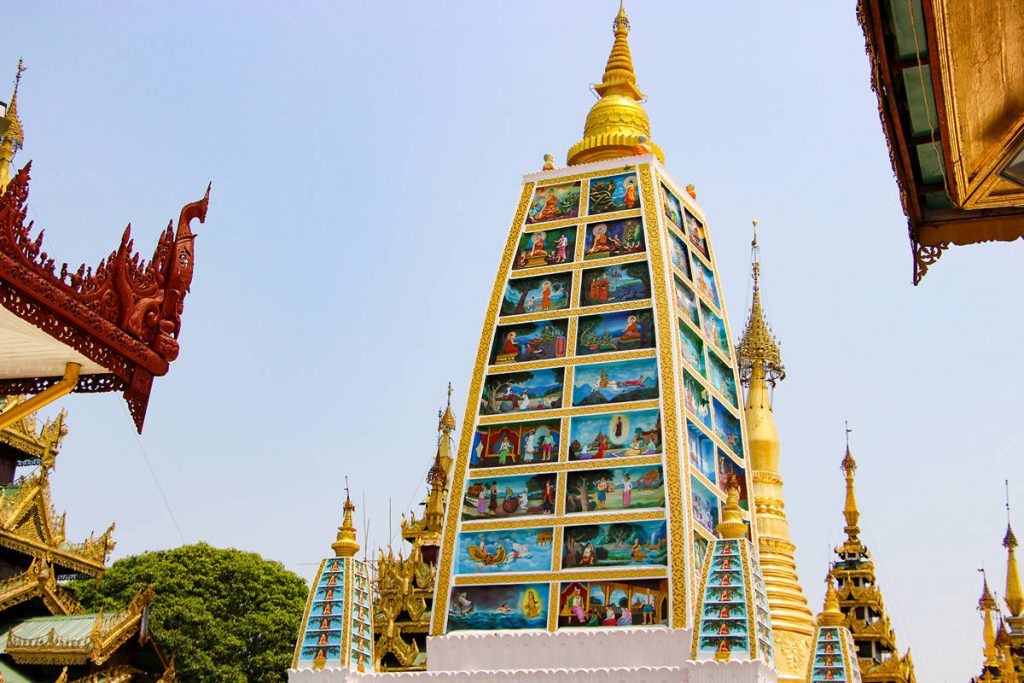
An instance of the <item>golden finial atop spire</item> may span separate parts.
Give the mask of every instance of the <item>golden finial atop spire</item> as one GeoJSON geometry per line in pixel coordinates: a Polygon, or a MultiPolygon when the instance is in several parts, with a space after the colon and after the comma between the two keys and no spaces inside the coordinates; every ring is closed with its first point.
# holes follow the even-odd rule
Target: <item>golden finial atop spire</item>
{"type": "Polygon", "coordinates": [[[338,530],[336,541],[331,546],[338,557],[353,557],[359,551],[360,547],[357,541],[357,533],[353,523],[352,514],[355,509],[355,507],[350,498],[348,483],[346,478],[346,500],[344,506],[344,513],[343,524],[338,530]]]}
{"type": "Polygon", "coordinates": [[[995,634],[992,613],[997,610],[997,604],[992,595],[987,584],[987,577],[984,568],[978,569],[983,575],[983,591],[978,603],[978,610],[983,613],[983,635],[985,666],[987,667],[997,663],[998,654],[995,643],[995,634]]]}
{"type": "Polygon", "coordinates": [[[451,409],[451,398],[453,391],[451,383],[449,381],[448,388],[448,392],[447,405],[439,420],[439,430],[446,436],[450,435],[456,426],[455,419],[451,409]]]}
{"type": "Polygon", "coordinates": [[[735,481],[731,481],[728,486],[727,497],[722,510],[722,520],[715,528],[723,539],[738,539],[746,536],[747,526],[743,519],[742,512],[739,506],[739,486],[735,481]]]}
{"type": "MultiPolygon", "coordinates": [[[[583,139],[571,147],[567,156],[569,165],[573,165],[634,155],[639,136],[650,137],[650,125],[648,117],[640,102],[645,98],[637,86],[627,37],[631,27],[622,2],[613,23],[614,43],[606,64],[602,82],[593,87],[600,98],[587,115],[583,139]]],[[[665,157],[659,147],[648,139],[643,144],[663,162],[665,157]]]]}
{"type": "Polygon", "coordinates": [[[774,386],[776,382],[785,379],[785,369],[781,359],[780,348],[766,320],[761,304],[759,279],[760,275],[759,248],[757,237],[757,223],[754,219],[753,224],[752,257],[753,292],[750,313],[743,334],[736,347],[741,379],[747,386],[755,378],[763,378],[774,386]]]}
{"type": "Polygon", "coordinates": [[[1008,480],[1005,481],[1006,491],[1007,529],[1002,544],[1007,550],[1007,563],[1006,584],[1004,600],[1010,613],[1011,619],[1019,618],[1024,611],[1024,596],[1015,555],[1015,549],[1018,544],[1010,524],[1010,512],[1008,488],[1008,480]]]}
{"type": "Polygon", "coordinates": [[[26,69],[23,65],[23,61],[19,59],[16,75],[14,89],[6,114],[3,120],[5,125],[0,128],[3,132],[0,142],[0,194],[5,190],[10,181],[10,166],[17,151],[22,148],[24,140],[24,133],[20,119],[17,112],[17,96],[22,74],[26,69]]]}
{"type": "Polygon", "coordinates": [[[826,591],[823,610],[819,615],[819,626],[837,626],[842,625],[845,620],[845,616],[840,609],[838,598],[834,585],[834,579],[831,570],[827,573],[826,580],[826,591]]]}
{"type": "Polygon", "coordinates": [[[846,431],[846,448],[845,455],[841,463],[841,469],[844,473],[846,482],[846,494],[843,511],[846,522],[845,532],[851,540],[856,538],[859,533],[858,523],[859,519],[859,512],[856,501],[854,487],[854,477],[857,467],[856,463],[850,451],[849,438],[852,429],[848,427],[848,423],[844,423],[846,431]]]}

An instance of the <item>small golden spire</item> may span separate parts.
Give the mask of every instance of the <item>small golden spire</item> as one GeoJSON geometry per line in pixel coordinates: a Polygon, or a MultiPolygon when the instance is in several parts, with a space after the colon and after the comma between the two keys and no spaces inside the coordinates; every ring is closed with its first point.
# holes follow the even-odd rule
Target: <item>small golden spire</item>
{"type": "Polygon", "coordinates": [[[451,383],[448,383],[448,395],[446,408],[439,420],[439,429],[445,436],[449,436],[456,426],[455,419],[451,409],[451,398],[453,391],[451,383]]]}
{"type": "MultiPolygon", "coordinates": [[[[640,102],[645,98],[637,86],[628,40],[630,24],[622,3],[613,23],[614,43],[606,64],[602,82],[593,87],[601,99],[593,105],[586,119],[583,139],[571,147],[567,156],[569,165],[573,165],[634,155],[639,136],[650,137],[650,125],[648,117],[640,102]]],[[[648,139],[644,143],[663,163],[664,157],[659,147],[648,139]]]]}
{"type": "Polygon", "coordinates": [[[346,478],[346,500],[344,506],[344,512],[343,525],[339,527],[336,540],[331,547],[335,552],[337,557],[354,557],[361,547],[357,542],[357,533],[353,523],[352,514],[355,509],[355,507],[350,498],[347,477],[346,478]]]}
{"type": "Polygon", "coordinates": [[[827,573],[826,580],[826,591],[823,610],[818,616],[819,626],[841,626],[845,620],[845,616],[840,609],[838,598],[834,585],[834,579],[831,570],[827,573]]]}
{"type": "Polygon", "coordinates": [[[859,533],[858,523],[859,519],[859,512],[856,501],[854,486],[854,477],[857,467],[856,463],[850,452],[849,435],[852,431],[846,422],[846,452],[841,464],[841,469],[844,473],[846,484],[846,493],[843,512],[846,523],[844,530],[850,540],[856,539],[859,533]]]}
{"type": "Polygon", "coordinates": [[[753,220],[754,233],[751,248],[753,291],[750,312],[743,334],[737,345],[736,350],[741,380],[749,386],[753,379],[762,377],[774,387],[776,382],[785,379],[785,369],[782,362],[780,348],[766,320],[761,304],[759,278],[760,274],[759,251],[757,236],[757,222],[753,220]]]}
{"type": "Polygon", "coordinates": [[[17,110],[17,97],[22,73],[27,69],[23,66],[23,61],[19,59],[13,93],[4,120],[7,125],[0,144],[0,194],[5,190],[10,181],[10,167],[16,153],[23,147],[24,139],[24,131],[17,110]]]}
{"type": "Polygon", "coordinates": [[[1004,600],[1012,619],[1019,618],[1024,610],[1024,591],[1022,591],[1021,581],[1015,556],[1015,549],[1018,544],[1010,524],[1010,516],[1008,486],[1008,480],[1006,483],[1007,530],[1002,543],[1007,550],[1007,563],[1006,584],[1004,600]]]}
{"type": "Polygon", "coordinates": [[[746,536],[747,526],[743,519],[742,511],[739,505],[739,485],[732,480],[728,486],[727,497],[722,512],[722,521],[715,527],[722,539],[738,539],[746,536]]]}
{"type": "Polygon", "coordinates": [[[983,575],[983,591],[978,603],[978,608],[983,614],[983,638],[984,648],[983,653],[985,658],[984,667],[998,665],[998,652],[996,647],[994,626],[992,618],[992,613],[997,610],[997,604],[988,587],[984,569],[979,569],[983,575]]]}

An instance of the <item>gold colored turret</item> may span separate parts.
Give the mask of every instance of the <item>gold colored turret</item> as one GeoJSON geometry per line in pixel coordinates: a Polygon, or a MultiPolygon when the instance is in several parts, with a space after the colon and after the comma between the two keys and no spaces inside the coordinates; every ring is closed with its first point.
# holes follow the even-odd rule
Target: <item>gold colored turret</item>
{"type": "Polygon", "coordinates": [[[346,500],[344,506],[344,513],[343,524],[338,530],[336,541],[331,546],[337,557],[354,557],[361,547],[357,542],[357,533],[353,523],[352,514],[355,509],[355,505],[351,502],[347,486],[346,487],[346,500]]]}
{"type": "Polygon", "coordinates": [[[1015,555],[1015,549],[1018,544],[1009,522],[1003,541],[1003,545],[1007,550],[1007,569],[1005,595],[1004,600],[1009,612],[1011,619],[1020,618],[1024,610],[1024,592],[1022,592],[1021,582],[1015,555]]]}
{"type": "Polygon", "coordinates": [[[15,154],[22,148],[24,141],[24,131],[17,110],[17,97],[22,73],[26,70],[21,59],[19,60],[15,80],[14,90],[4,120],[7,126],[0,143],[0,195],[5,191],[10,180],[10,170],[15,154]]]}
{"type": "Polygon", "coordinates": [[[630,25],[622,4],[613,23],[614,43],[606,65],[602,82],[593,87],[600,98],[593,106],[587,116],[582,139],[569,149],[566,162],[570,165],[636,155],[643,148],[647,148],[664,163],[664,157],[660,148],[650,140],[650,125],[648,116],[641,103],[644,97],[637,86],[628,41],[630,25]]]}
{"type": "Polygon", "coordinates": [[[839,626],[844,624],[845,617],[840,608],[837,594],[835,590],[834,579],[830,570],[827,576],[826,581],[827,588],[824,600],[824,606],[823,611],[819,613],[818,620],[819,625],[824,626],[839,626]]]}
{"type": "Polygon", "coordinates": [[[747,527],[743,519],[743,514],[739,504],[739,488],[734,484],[728,487],[727,498],[722,509],[722,520],[715,527],[722,539],[737,539],[746,537],[747,527]]]}
{"type": "Polygon", "coordinates": [[[799,582],[782,491],[783,481],[779,469],[779,440],[769,396],[769,386],[786,377],[779,347],[766,321],[760,298],[760,265],[755,223],[755,233],[752,245],[753,294],[750,315],[737,349],[741,378],[748,388],[745,409],[747,432],[750,449],[755,508],[754,521],[757,525],[759,554],[768,598],[780,681],[805,680],[809,654],[815,626],[813,616],[799,582]]]}

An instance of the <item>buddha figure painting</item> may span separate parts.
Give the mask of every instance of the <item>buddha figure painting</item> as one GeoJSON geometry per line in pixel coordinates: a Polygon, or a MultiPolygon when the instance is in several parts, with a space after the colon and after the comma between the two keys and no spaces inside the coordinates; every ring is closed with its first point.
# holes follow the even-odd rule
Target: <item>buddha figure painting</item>
{"type": "Polygon", "coordinates": [[[497,374],[490,374],[486,376],[480,402],[480,411],[482,415],[492,415],[517,412],[556,409],[561,407],[564,369],[555,368],[497,374]]]}
{"type": "Polygon", "coordinates": [[[704,257],[710,258],[704,226],[702,222],[698,219],[688,210],[683,209],[686,223],[686,232],[691,244],[695,246],[704,257]]]}
{"type": "Polygon", "coordinates": [[[702,293],[716,308],[720,308],[720,305],[713,271],[704,262],[697,258],[694,258],[693,281],[696,289],[702,293]]]}
{"type": "Polygon", "coordinates": [[[663,565],[667,563],[668,544],[664,519],[649,521],[619,522],[563,527],[562,568],[567,569],[581,567],[663,565]]]}
{"type": "Polygon", "coordinates": [[[566,356],[566,345],[567,323],[565,319],[497,326],[492,348],[490,363],[495,364],[503,364],[560,358],[566,356]]]}
{"type": "Polygon", "coordinates": [[[585,316],[580,317],[576,355],[580,356],[630,350],[654,348],[654,335],[653,314],[650,309],[642,309],[585,316]]]}
{"type": "Polygon", "coordinates": [[[702,384],[687,371],[684,370],[684,405],[687,411],[694,415],[706,426],[711,429],[710,392],[702,384]]]}
{"type": "Polygon", "coordinates": [[[694,521],[711,533],[715,533],[716,527],[719,521],[718,497],[705,485],[695,477],[691,476],[691,509],[694,521]]]}
{"type": "Polygon", "coordinates": [[[565,510],[566,514],[599,512],[607,510],[621,510],[655,508],[665,507],[664,476],[660,464],[646,466],[604,468],[589,470],[577,470],[568,472],[565,495],[565,510]]]}
{"type": "Polygon", "coordinates": [[[547,623],[549,584],[535,583],[474,586],[457,586],[452,589],[448,617],[448,630],[505,630],[544,629],[547,623]]]}
{"type": "Polygon", "coordinates": [[[716,353],[708,353],[708,372],[707,376],[713,388],[726,398],[731,406],[737,407],[737,391],[734,374],[732,368],[727,365],[718,357],[716,353]]]}
{"type": "Polygon", "coordinates": [[[555,509],[556,489],[556,475],[552,473],[537,473],[539,474],[484,478],[472,478],[468,481],[463,503],[462,519],[469,520],[553,514],[555,509]]]}
{"type": "Polygon", "coordinates": [[[560,310],[568,307],[572,283],[572,273],[561,273],[553,275],[510,279],[507,283],[501,305],[500,314],[503,316],[545,312],[560,310]]]}
{"type": "Polygon", "coordinates": [[[555,185],[543,186],[536,189],[533,195],[526,220],[527,225],[557,220],[575,218],[579,215],[580,181],[555,185]]]}
{"type": "Polygon", "coordinates": [[[693,549],[695,564],[698,572],[702,570],[706,557],[709,545],[710,545],[709,541],[696,532],[693,533],[693,549]]]}
{"type": "Polygon", "coordinates": [[[651,289],[649,272],[646,262],[639,262],[586,270],[582,273],[581,305],[586,306],[606,304],[650,298],[651,289]]]}
{"type": "Polygon", "coordinates": [[[570,432],[569,461],[595,460],[646,455],[659,455],[662,451],[662,439],[660,410],[655,408],[593,415],[574,416],[571,421],[570,432]]]}
{"type": "Polygon", "coordinates": [[[462,574],[497,573],[539,571],[550,571],[552,558],[552,527],[515,529],[474,532],[463,531],[458,537],[457,573],[462,574]]]}
{"type": "Polygon", "coordinates": [[[594,223],[587,226],[585,239],[584,260],[590,260],[636,254],[644,252],[645,247],[642,223],[639,218],[630,218],[622,220],[594,223]]]}
{"type": "Polygon", "coordinates": [[[695,331],[685,322],[679,321],[678,323],[681,343],[680,348],[683,359],[687,366],[702,376],[706,376],[705,349],[704,341],[699,334],[695,331]]]}
{"type": "Polygon", "coordinates": [[[670,255],[673,266],[688,279],[692,280],[689,251],[680,237],[673,232],[669,231],[669,237],[670,255]]]}
{"type": "Polygon", "coordinates": [[[640,208],[640,195],[636,173],[625,173],[608,177],[591,179],[589,185],[589,208],[587,212],[591,215],[640,208]]]}
{"type": "Polygon", "coordinates": [[[663,183],[660,186],[665,216],[678,229],[683,229],[682,208],[679,200],[663,183]]]}
{"type": "Polygon", "coordinates": [[[618,362],[576,366],[574,374],[572,393],[572,406],[585,406],[655,399],[659,396],[657,363],[655,357],[618,362]]]}
{"type": "Polygon", "coordinates": [[[744,450],[739,419],[732,414],[718,399],[714,399],[715,434],[740,458],[744,458],[744,450]]]}
{"type": "Polygon", "coordinates": [[[470,468],[496,467],[557,461],[559,456],[560,434],[560,421],[556,419],[543,421],[511,423],[478,426],[475,432],[470,454],[470,468]]]}
{"type": "Polygon", "coordinates": [[[699,305],[697,297],[694,291],[678,277],[674,277],[674,284],[676,305],[679,312],[696,326],[700,327],[701,323],[699,313],[699,305]]]}
{"type": "Polygon", "coordinates": [[[576,226],[570,226],[565,228],[524,233],[520,239],[518,250],[513,265],[513,269],[521,269],[568,263],[572,262],[575,254],[576,234],[576,226]]]}
{"type": "Polygon", "coordinates": [[[621,579],[619,580],[562,583],[560,587],[558,621],[558,628],[577,628],[667,625],[666,607],[668,596],[667,579],[621,579]]]}
{"type": "Polygon", "coordinates": [[[700,305],[701,313],[701,329],[706,338],[713,343],[728,357],[729,353],[729,342],[728,337],[723,319],[716,314],[705,304],[701,301],[700,305]]]}
{"type": "Polygon", "coordinates": [[[716,461],[716,449],[712,438],[701,430],[693,421],[687,418],[687,450],[691,467],[705,476],[711,482],[715,483],[716,461]]]}
{"type": "Polygon", "coordinates": [[[744,510],[749,510],[749,500],[747,484],[744,468],[734,462],[722,449],[718,449],[717,464],[717,480],[719,488],[726,490],[733,485],[737,486],[739,490],[739,506],[744,510]]]}

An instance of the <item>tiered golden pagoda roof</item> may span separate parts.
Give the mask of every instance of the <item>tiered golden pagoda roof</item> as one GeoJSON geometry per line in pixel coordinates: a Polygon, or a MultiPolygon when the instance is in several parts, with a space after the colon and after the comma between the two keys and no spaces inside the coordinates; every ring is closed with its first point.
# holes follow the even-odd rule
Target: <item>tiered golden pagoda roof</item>
{"type": "Polygon", "coordinates": [[[861,673],[864,683],[912,683],[916,680],[910,650],[901,656],[897,647],[895,633],[878,587],[874,566],[870,553],[859,537],[859,516],[854,487],[854,476],[857,466],[848,444],[841,466],[846,481],[846,491],[843,512],[846,523],[844,530],[847,538],[835,551],[839,557],[831,571],[839,583],[838,594],[840,607],[845,616],[844,625],[849,628],[856,644],[861,673]]]}
{"type": "Polygon", "coordinates": [[[5,190],[10,180],[10,167],[16,152],[22,148],[24,141],[24,131],[17,110],[17,97],[22,73],[25,69],[23,62],[19,59],[15,80],[14,90],[3,121],[7,125],[0,138],[0,194],[5,190]]]}

